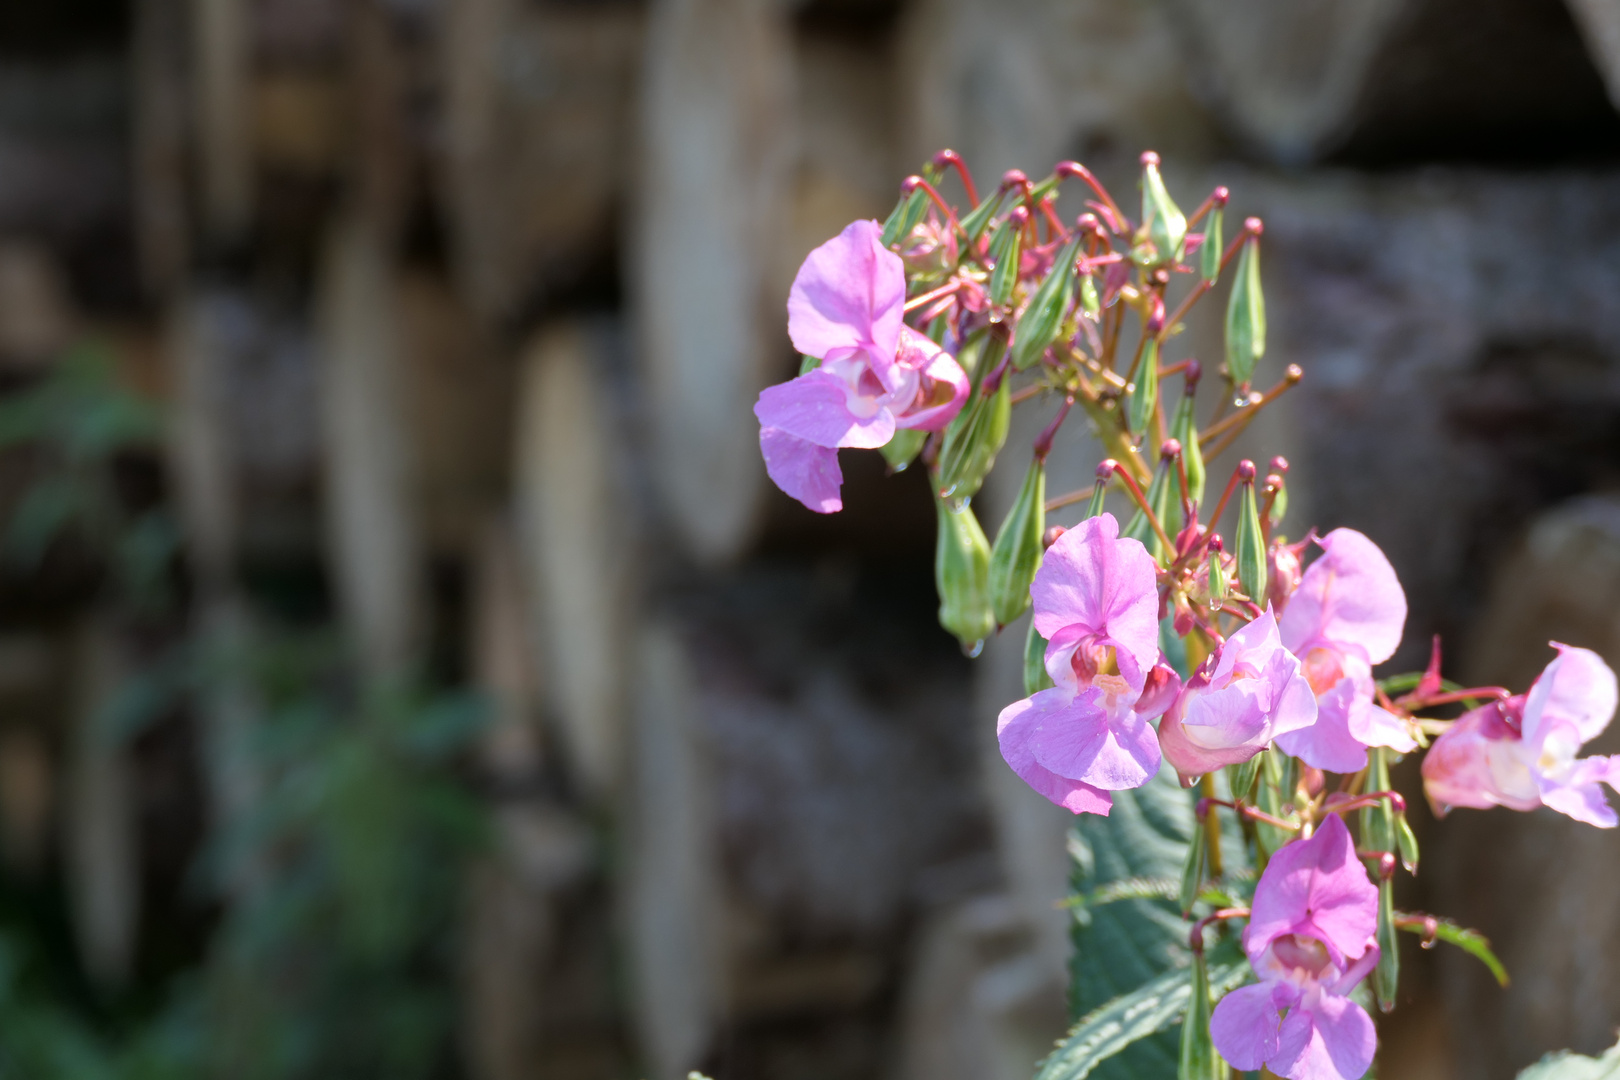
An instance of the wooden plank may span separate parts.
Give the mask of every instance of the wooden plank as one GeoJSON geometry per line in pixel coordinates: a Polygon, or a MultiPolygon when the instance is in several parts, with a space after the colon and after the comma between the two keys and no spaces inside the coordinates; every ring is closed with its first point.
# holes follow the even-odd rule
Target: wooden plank
{"type": "Polygon", "coordinates": [[[694,556],[712,562],[732,558],[745,548],[755,528],[765,481],[752,406],[759,390],[786,366],[782,295],[769,271],[773,266],[785,195],[793,123],[786,88],[792,65],[780,5],[766,0],[662,0],[651,9],[634,206],[631,275],[657,482],[677,534],[694,556]]]}
{"type": "Polygon", "coordinates": [[[253,213],[253,158],[251,108],[252,65],[250,19],[247,0],[190,0],[193,83],[191,89],[203,222],[216,240],[234,240],[247,228],[253,213]]]}

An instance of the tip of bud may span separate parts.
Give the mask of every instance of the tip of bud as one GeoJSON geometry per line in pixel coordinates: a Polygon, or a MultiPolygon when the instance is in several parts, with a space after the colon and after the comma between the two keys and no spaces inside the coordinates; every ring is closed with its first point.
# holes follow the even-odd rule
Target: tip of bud
{"type": "Polygon", "coordinates": [[[939,151],[932,157],[932,164],[939,168],[962,160],[959,154],[951,149],[947,148],[939,151]]]}
{"type": "Polygon", "coordinates": [[[1063,525],[1054,525],[1045,530],[1042,537],[1042,542],[1043,550],[1050,548],[1067,530],[1063,525]]]}
{"type": "Polygon", "coordinates": [[[1022,170],[1012,169],[1004,173],[1001,183],[1002,190],[1007,190],[1017,186],[1022,186],[1028,184],[1028,177],[1022,170]]]}
{"type": "Polygon", "coordinates": [[[1200,362],[1195,359],[1189,359],[1184,370],[1184,381],[1189,390],[1196,386],[1201,377],[1202,371],[1200,362]]]}
{"type": "Polygon", "coordinates": [[[1164,440],[1161,446],[1161,458],[1166,459],[1177,457],[1182,453],[1182,447],[1180,441],[1174,438],[1164,440]]]}
{"type": "Polygon", "coordinates": [[[1152,273],[1151,280],[1156,284],[1161,285],[1168,285],[1170,278],[1170,274],[1168,270],[1164,268],[1159,268],[1152,273]]]}
{"type": "Polygon", "coordinates": [[[920,187],[924,182],[923,178],[919,175],[914,174],[905,178],[902,182],[900,190],[902,195],[910,195],[920,187]]]}
{"type": "Polygon", "coordinates": [[[1160,157],[1155,151],[1147,150],[1140,155],[1140,164],[1145,167],[1160,165],[1160,157]]]}
{"type": "Polygon", "coordinates": [[[1030,215],[1027,207],[1023,205],[1019,205],[1012,210],[1009,214],[1007,220],[1016,226],[1020,226],[1026,222],[1030,215]]]}
{"type": "Polygon", "coordinates": [[[1257,237],[1263,234],[1264,228],[1263,222],[1260,218],[1251,216],[1245,220],[1244,227],[1245,231],[1250,234],[1257,237]]]}
{"type": "Polygon", "coordinates": [[[1255,479],[1257,472],[1256,467],[1253,461],[1248,459],[1243,459],[1238,463],[1236,471],[1240,481],[1246,483],[1251,483],[1255,479]]]}
{"type": "Polygon", "coordinates": [[[1119,464],[1115,459],[1105,459],[1097,466],[1095,475],[1097,480],[1104,481],[1111,480],[1115,472],[1119,468],[1119,464]]]}
{"type": "Polygon", "coordinates": [[[1208,546],[1210,551],[1218,556],[1224,549],[1222,537],[1218,534],[1213,534],[1209,540],[1208,546]]]}
{"type": "Polygon", "coordinates": [[[1270,470],[1280,475],[1286,475],[1289,469],[1289,463],[1285,457],[1278,455],[1273,458],[1270,463],[1270,470]]]}
{"type": "Polygon", "coordinates": [[[1285,380],[1290,384],[1298,383],[1303,377],[1303,369],[1297,364],[1290,364],[1285,370],[1285,380]]]}
{"type": "Polygon", "coordinates": [[[1101,232],[1100,221],[1094,213],[1088,212],[1080,215],[1076,220],[1076,227],[1083,232],[1101,232]]]}
{"type": "Polygon", "coordinates": [[[1228,203],[1230,193],[1228,188],[1224,186],[1217,186],[1212,193],[1212,201],[1215,206],[1219,207],[1223,207],[1228,203]]]}

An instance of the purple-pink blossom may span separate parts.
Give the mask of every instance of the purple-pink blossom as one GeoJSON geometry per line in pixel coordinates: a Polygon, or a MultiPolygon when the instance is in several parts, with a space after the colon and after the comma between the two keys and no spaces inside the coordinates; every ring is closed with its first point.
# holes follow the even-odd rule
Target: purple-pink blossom
{"type": "Polygon", "coordinates": [[[842,509],[838,448],[881,448],[900,427],[936,431],[950,422],[965,402],[971,384],[956,360],[928,338],[903,324],[906,284],[902,258],[881,243],[881,228],[873,221],[857,221],[809,254],[796,276],[788,302],[789,334],[797,351],[821,361],[813,371],[761,391],[754,411],[761,424],[760,443],[768,474],[781,489],[816,512],[829,513],[842,509]]]}
{"type": "Polygon", "coordinates": [[[1439,815],[1457,806],[1484,808],[1499,805],[1523,811],[1546,805],[1577,820],[1608,829],[1617,825],[1617,814],[1604,796],[1603,783],[1620,791],[1620,755],[1577,758],[1580,747],[1606,729],[1616,708],[1616,676],[1593,651],[1552,642],[1558,653],[1526,693],[1470,710],[1433,743],[1422,765],[1425,790],[1439,815]]]}
{"type": "Polygon", "coordinates": [[[1378,893],[1359,861],[1348,829],[1337,815],[1328,815],[1311,838],[1288,843],[1273,855],[1257,884],[1243,944],[1259,983],[1229,992],[1213,1010],[1210,1029],[1215,1048],[1235,1068],[1252,1071],[1264,1067],[1289,1080],[1358,1080],[1371,1065],[1377,1041],[1371,1017],[1346,996],[1376,965],[1379,954],[1376,939],[1378,893]]]}
{"type": "Polygon", "coordinates": [[[1003,756],[1016,773],[1049,800],[1074,812],[1108,813],[1112,803],[1108,792],[1141,786],[1157,772],[1161,761],[1158,741],[1150,721],[1171,702],[1180,679],[1161,661],[1158,643],[1158,601],[1155,562],[1139,541],[1119,538],[1117,520],[1106,512],[1065,532],[1048,550],[1031,587],[1035,628],[1048,643],[1044,663],[1056,686],[1010,705],[1000,713],[997,730],[1003,756]]]}
{"type": "Polygon", "coordinates": [[[1417,745],[1404,721],[1375,703],[1372,667],[1390,658],[1400,643],[1407,612],[1406,598],[1392,566],[1376,544],[1359,531],[1340,527],[1318,541],[1324,552],[1305,572],[1278,622],[1282,643],[1302,661],[1304,674],[1318,698],[1317,723],[1277,738],[1279,748],[1314,767],[1338,773],[1353,773],[1366,766],[1368,746],[1384,746],[1408,753],[1417,745]]]}
{"type": "Polygon", "coordinates": [[[1192,676],[1160,723],[1159,740],[1163,753],[1185,781],[1252,758],[1275,737],[1307,727],[1316,721],[1318,703],[1295,655],[1283,647],[1270,609],[1232,635],[1192,676]]]}

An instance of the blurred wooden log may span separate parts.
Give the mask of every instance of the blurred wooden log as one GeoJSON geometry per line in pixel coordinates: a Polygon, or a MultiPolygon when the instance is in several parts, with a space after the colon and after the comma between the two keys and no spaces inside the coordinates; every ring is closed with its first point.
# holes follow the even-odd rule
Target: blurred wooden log
{"type": "Polygon", "coordinates": [[[163,294],[177,282],[187,260],[189,246],[186,213],[186,144],[187,110],[185,73],[187,0],[136,0],[131,52],[134,226],[143,284],[153,294],[163,294]]]}
{"type": "Polygon", "coordinates": [[[416,657],[420,631],[421,547],[413,495],[410,442],[405,428],[401,320],[390,248],[378,224],[363,214],[347,214],[334,224],[323,256],[318,285],[319,384],[324,450],[324,501],[330,565],[340,603],[364,671],[372,678],[399,677],[416,657]]]}
{"type": "Polygon", "coordinates": [[[491,698],[495,714],[481,737],[480,761],[485,771],[500,784],[516,786],[538,778],[544,748],[537,707],[536,649],[532,646],[531,610],[520,564],[520,556],[510,523],[501,515],[487,521],[478,548],[474,570],[471,642],[474,680],[491,698]]]}
{"type": "Polygon", "coordinates": [[[65,783],[66,820],[65,851],[74,930],[82,962],[93,981],[112,988],[126,982],[133,962],[140,900],[139,818],[134,796],[134,779],[127,751],[102,722],[103,711],[130,674],[131,666],[119,627],[108,614],[91,615],[76,633],[72,666],[73,705],[65,783]]]}
{"type": "Polygon", "coordinates": [[[42,245],[21,240],[0,241],[0,367],[33,371],[55,360],[68,345],[74,332],[75,312],[62,268],[50,249],[42,245]]]}
{"type": "Polygon", "coordinates": [[[195,134],[203,221],[215,239],[228,241],[238,238],[250,223],[253,209],[253,159],[251,101],[252,46],[248,0],[190,0],[193,122],[195,134]]]}
{"type": "Polygon", "coordinates": [[[1620,5],[1610,0],[1565,0],[1579,25],[1593,61],[1603,76],[1611,101],[1620,109],[1620,5]]]}
{"type": "Polygon", "coordinates": [[[611,257],[616,220],[625,189],[631,99],[644,19],[636,5],[537,5],[508,0],[453,0],[447,5],[443,60],[446,99],[444,187],[453,261],[460,286],[484,318],[505,319],[550,290],[569,287],[582,265],[597,272],[611,257]]]}
{"type": "MultiPolygon", "coordinates": [[[[1620,950],[1620,834],[1579,823],[1547,810],[1526,812],[1458,810],[1426,831],[1426,875],[1434,909],[1486,933],[1514,980],[1502,990],[1465,955],[1441,954],[1440,980],[1453,1027],[1458,1076],[1508,1077],[1550,1049],[1568,1047],[1591,1054],[1613,1043],[1614,1017],[1620,1014],[1620,979],[1607,959],[1620,950]]],[[[1466,653],[1458,651],[1464,679],[1506,685],[1522,693],[1552,656],[1549,639],[1596,649],[1613,666],[1620,656],[1620,501],[1609,495],[1574,499],[1533,521],[1522,544],[1501,562],[1466,653]]],[[[1620,727],[1612,726],[1585,754],[1620,752],[1620,727]]]]}
{"type": "Polygon", "coordinates": [[[676,1080],[698,1066],[713,1040],[725,998],[724,899],[708,752],[704,744],[695,675],[683,641],[668,625],[653,623],[644,630],[634,646],[635,688],[632,778],[626,823],[628,845],[623,888],[632,978],[631,1003],[635,1028],[654,1080],[676,1080]]]}
{"type": "Polygon", "coordinates": [[[793,126],[786,91],[791,65],[781,6],[764,0],[663,0],[653,5],[647,39],[631,258],[639,355],[644,370],[655,474],[676,533],[693,555],[710,563],[733,557],[747,545],[755,527],[765,480],[751,408],[759,390],[785,368],[782,303],[772,276],[784,207],[793,126]]]}
{"type": "Polygon", "coordinates": [[[617,789],[623,769],[626,662],[633,542],[620,475],[619,437],[603,383],[611,329],[577,322],[555,325],[539,333],[526,350],[518,407],[515,482],[524,563],[535,601],[535,627],[545,655],[544,673],[574,772],[594,795],[605,796],[617,789]]]}

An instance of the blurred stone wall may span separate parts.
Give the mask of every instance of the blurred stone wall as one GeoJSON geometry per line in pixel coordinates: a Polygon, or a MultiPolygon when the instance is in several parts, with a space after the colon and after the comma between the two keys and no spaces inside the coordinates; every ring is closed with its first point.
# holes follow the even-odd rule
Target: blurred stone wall
{"type": "MultiPolygon", "coordinates": [[[[982,180],[1076,156],[1128,194],[1140,149],[1159,150],[1173,194],[1188,206],[1216,182],[1267,223],[1264,272],[1273,334],[1265,365],[1303,364],[1304,386],[1245,437],[1246,453],[1289,455],[1297,494],[1289,527],[1355,525],[1389,551],[1413,605],[1400,666],[1417,666],[1438,631],[1463,671],[1522,682],[1539,669],[1549,634],[1616,655],[1605,593],[1515,616],[1528,591],[1578,595],[1613,559],[1612,528],[1552,559],[1535,539],[1615,484],[1620,452],[1620,122],[1606,88],[1620,86],[1616,18],[1594,0],[504,0],[74,0],[55,13],[0,15],[0,382],[25,387],[64,345],[88,333],[114,342],[123,377],[169,404],[180,436],[154,469],[183,509],[196,624],[225,627],[266,607],[265,580],[292,581],[345,622],[377,678],[438,659],[501,702],[477,764],[503,843],[469,888],[464,1047],[480,1080],[714,1071],[720,1079],[1023,1077],[1061,1027],[1065,816],[1011,780],[989,738],[996,708],[1017,691],[1016,631],[971,666],[933,623],[931,506],[917,475],[885,479],[874,455],[846,462],[846,513],[816,520],[765,482],[750,405],[760,387],[793,371],[781,303],[802,255],[855,217],[885,215],[901,179],[939,146],[958,148],[982,180]]],[[[1620,1021],[1610,836],[1502,811],[1424,823],[1429,865],[1409,901],[1471,920],[1496,940],[1521,981],[1504,997],[1459,959],[1412,955],[1407,992],[1439,1004],[1387,1020],[1382,1077],[1505,1077],[1547,1048],[1597,1049],[1620,1021]]],[[[1,662],[0,835],[20,866],[54,835],[45,789],[69,766],[55,672],[97,662],[55,626],[87,608],[68,566],[57,588],[13,580],[1,662]]],[[[120,811],[91,805],[84,827],[138,875],[176,874],[197,839],[174,841],[174,789],[151,764],[198,751],[151,746],[125,799],[147,800],[136,838],[93,831],[120,811]]],[[[84,913],[82,936],[116,978],[132,914],[84,913]]],[[[1094,450],[1068,431],[1053,461],[1053,484],[1085,481],[1094,450]]],[[[1218,356],[1218,315],[1202,311],[1178,350],[1218,356]]],[[[238,777],[206,775],[184,799],[229,805],[238,777]]],[[[230,733],[229,711],[201,718],[205,731],[230,733]]]]}

